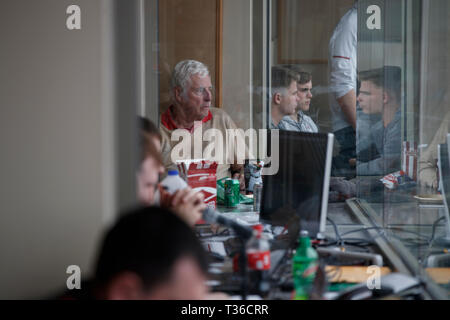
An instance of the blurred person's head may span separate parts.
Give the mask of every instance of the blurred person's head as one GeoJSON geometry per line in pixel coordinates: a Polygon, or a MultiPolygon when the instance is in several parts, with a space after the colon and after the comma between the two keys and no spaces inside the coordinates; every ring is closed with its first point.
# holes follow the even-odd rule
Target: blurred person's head
{"type": "Polygon", "coordinates": [[[360,86],[359,90],[358,99],[360,106],[365,114],[381,114],[386,111],[398,109],[401,102],[401,68],[396,66],[383,66],[385,67],[360,72],[359,75],[360,86]]]}
{"type": "Polygon", "coordinates": [[[154,143],[157,150],[161,152],[161,146],[162,138],[158,128],[157,127],[152,121],[147,118],[140,116],[138,116],[138,121],[139,129],[144,133],[148,135],[154,143]]]}
{"type": "Polygon", "coordinates": [[[164,168],[161,157],[160,152],[155,145],[154,138],[147,133],[142,131],[139,133],[140,161],[138,167],[137,178],[137,184],[138,200],[142,203],[148,205],[153,205],[155,200],[155,195],[159,179],[159,175],[164,172],[164,168]]]}
{"type": "Polygon", "coordinates": [[[213,89],[209,72],[207,66],[200,62],[193,60],[185,60],[178,63],[175,67],[172,73],[170,85],[171,96],[174,105],[175,119],[187,123],[191,123],[195,121],[200,121],[208,115],[212,103],[213,89]]]}
{"type": "Polygon", "coordinates": [[[152,299],[175,300],[190,300],[203,299],[207,293],[206,278],[207,263],[204,250],[193,230],[181,219],[167,210],[157,207],[143,207],[131,211],[122,216],[112,228],[107,232],[100,249],[95,272],[96,297],[100,299],[113,299],[136,300],[152,299]]]}
{"type": "Polygon", "coordinates": [[[283,67],[275,66],[272,69],[271,81],[272,91],[272,113],[276,112],[277,113],[283,116],[290,115],[294,114],[299,100],[297,93],[298,93],[297,86],[298,79],[298,75],[294,72],[283,67]]]}

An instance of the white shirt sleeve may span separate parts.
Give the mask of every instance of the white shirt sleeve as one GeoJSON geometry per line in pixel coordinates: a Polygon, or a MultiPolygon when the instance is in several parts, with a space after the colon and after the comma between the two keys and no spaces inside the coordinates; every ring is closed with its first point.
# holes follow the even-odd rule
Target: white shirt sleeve
{"type": "Polygon", "coordinates": [[[330,77],[330,91],[334,93],[336,98],[340,98],[352,90],[356,90],[357,58],[357,10],[355,7],[343,17],[336,28],[330,41],[329,47],[330,77]]]}

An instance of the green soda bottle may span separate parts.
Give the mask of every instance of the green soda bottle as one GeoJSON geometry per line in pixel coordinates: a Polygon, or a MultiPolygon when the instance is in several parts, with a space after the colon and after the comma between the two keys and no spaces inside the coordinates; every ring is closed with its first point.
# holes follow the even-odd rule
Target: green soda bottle
{"type": "Polygon", "coordinates": [[[299,241],[299,245],[293,258],[293,266],[292,268],[295,292],[294,300],[307,300],[309,297],[309,292],[312,286],[318,267],[318,255],[315,249],[311,245],[311,241],[307,231],[301,231],[299,241]]]}

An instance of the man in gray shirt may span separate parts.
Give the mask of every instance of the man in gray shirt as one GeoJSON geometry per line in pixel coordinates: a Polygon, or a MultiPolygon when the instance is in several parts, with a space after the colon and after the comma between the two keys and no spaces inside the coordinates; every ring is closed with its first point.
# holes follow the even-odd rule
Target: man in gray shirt
{"type": "Polygon", "coordinates": [[[271,129],[280,129],[279,125],[283,117],[294,114],[298,101],[297,89],[298,75],[292,71],[280,66],[274,66],[272,69],[271,81],[272,79],[271,116],[271,129]]]}
{"type": "Polygon", "coordinates": [[[318,133],[318,127],[311,118],[304,113],[305,112],[309,111],[312,97],[313,97],[311,92],[312,88],[312,75],[308,72],[297,70],[299,76],[299,80],[297,84],[297,93],[299,101],[297,107],[298,112],[292,115],[286,116],[279,122],[279,128],[282,130],[303,132],[318,133]]]}
{"type": "Polygon", "coordinates": [[[350,160],[354,164],[356,161],[357,175],[385,175],[400,170],[401,164],[401,68],[394,66],[385,66],[381,68],[360,72],[359,77],[361,84],[358,97],[358,101],[364,113],[369,114],[381,114],[383,126],[382,130],[378,130],[379,137],[375,139],[376,146],[379,156],[367,162],[357,161],[354,159],[350,160]]]}

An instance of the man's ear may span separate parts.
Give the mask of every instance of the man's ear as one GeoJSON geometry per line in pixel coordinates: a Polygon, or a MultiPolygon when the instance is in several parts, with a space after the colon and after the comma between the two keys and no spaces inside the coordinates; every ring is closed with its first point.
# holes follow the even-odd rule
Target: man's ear
{"type": "Polygon", "coordinates": [[[175,87],[174,90],[174,94],[176,102],[180,104],[183,102],[182,92],[182,88],[180,87],[175,87]]]}
{"type": "Polygon", "coordinates": [[[391,98],[387,91],[383,91],[383,104],[387,104],[390,100],[391,98]]]}
{"type": "Polygon", "coordinates": [[[273,97],[273,102],[278,105],[281,103],[282,99],[282,95],[279,93],[275,93],[273,97]]]}
{"type": "Polygon", "coordinates": [[[136,274],[132,272],[123,272],[113,278],[110,282],[106,289],[105,296],[107,300],[137,300],[142,299],[143,293],[143,284],[141,278],[136,274]]]}

